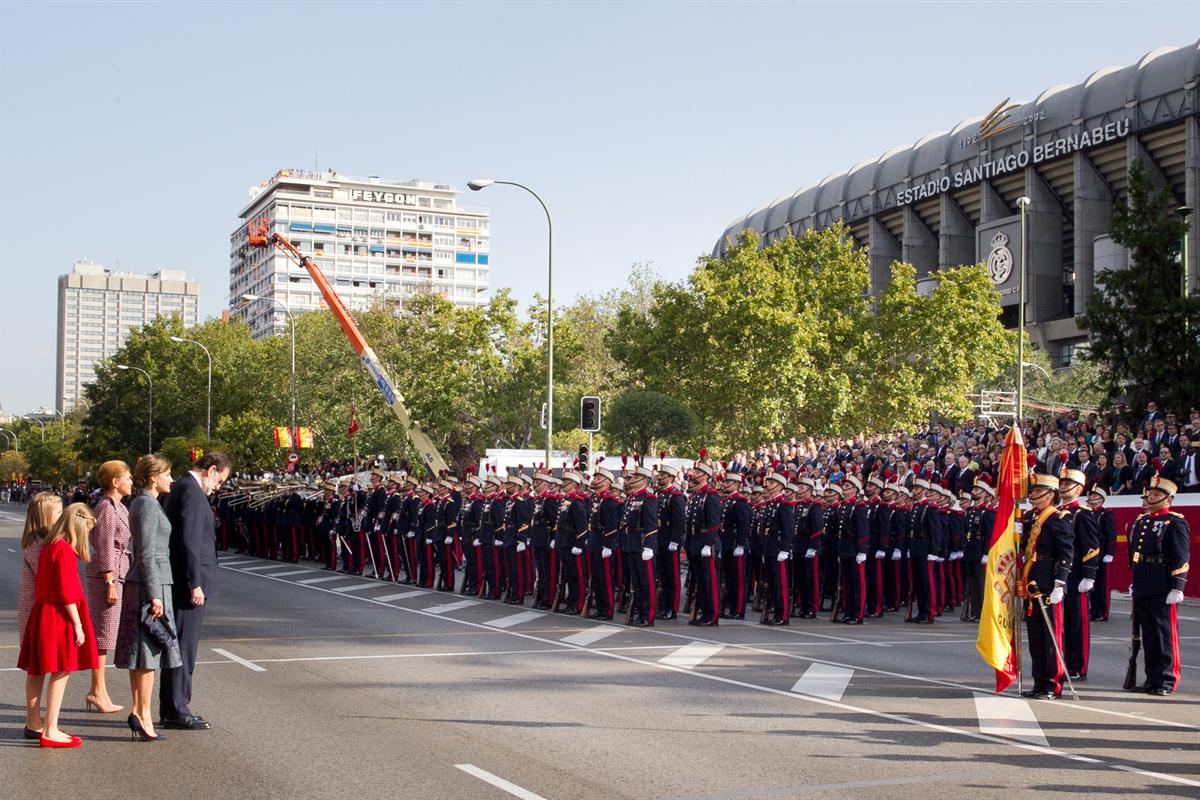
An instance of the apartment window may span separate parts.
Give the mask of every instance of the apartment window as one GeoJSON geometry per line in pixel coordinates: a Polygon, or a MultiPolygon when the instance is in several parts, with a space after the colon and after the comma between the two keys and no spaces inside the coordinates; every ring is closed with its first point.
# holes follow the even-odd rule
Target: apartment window
{"type": "Polygon", "coordinates": [[[453,218],[444,216],[435,216],[435,225],[442,227],[453,227],[453,218]]]}
{"type": "Polygon", "coordinates": [[[314,188],[313,193],[314,197],[325,199],[332,199],[334,195],[333,189],[318,189],[314,188]]]}
{"type": "Polygon", "coordinates": [[[431,198],[422,196],[418,198],[418,206],[427,208],[431,206],[431,198]]]}
{"type": "Polygon", "coordinates": [[[384,223],[384,212],[371,210],[368,215],[368,221],[372,223],[384,223]]]}
{"type": "Polygon", "coordinates": [[[351,222],[353,218],[353,212],[351,208],[343,207],[338,207],[336,214],[337,220],[341,222],[351,222]]]}

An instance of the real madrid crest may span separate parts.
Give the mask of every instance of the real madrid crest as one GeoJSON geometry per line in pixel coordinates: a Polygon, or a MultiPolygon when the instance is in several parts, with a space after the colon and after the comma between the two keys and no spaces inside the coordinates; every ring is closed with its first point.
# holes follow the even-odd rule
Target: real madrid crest
{"type": "Polygon", "coordinates": [[[992,238],[990,242],[992,248],[986,260],[986,265],[991,279],[994,285],[1001,285],[1010,277],[1013,267],[1013,256],[1007,245],[1010,239],[1004,232],[997,232],[992,238]]]}

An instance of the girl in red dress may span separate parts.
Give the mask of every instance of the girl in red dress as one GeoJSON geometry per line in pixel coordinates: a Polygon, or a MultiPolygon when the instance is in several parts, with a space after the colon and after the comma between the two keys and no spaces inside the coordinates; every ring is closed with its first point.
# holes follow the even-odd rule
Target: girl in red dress
{"type": "Polygon", "coordinates": [[[95,517],[85,503],[74,503],[67,507],[45,540],[39,560],[35,583],[35,601],[26,625],[17,665],[31,675],[50,675],[46,696],[46,711],[40,742],[41,747],[79,747],[82,743],[79,737],[67,735],[58,729],[58,721],[69,673],[97,668],[98,657],[85,597],[78,573],[78,560],[89,561],[88,535],[95,522],[95,517]]]}
{"type": "MultiPolygon", "coordinates": [[[[22,641],[27,621],[35,601],[35,586],[38,561],[46,537],[61,516],[63,505],[61,498],[50,492],[39,492],[30,499],[27,510],[27,516],[21,541],[22,553],[22,562],[17,609],[18,617],[18,641],[22,641]]],[[[43,729],[41,702],[45,682],[44,676],[29,674],[26,679],[26,719],[24,739],[40,739],[43,729]]]]}

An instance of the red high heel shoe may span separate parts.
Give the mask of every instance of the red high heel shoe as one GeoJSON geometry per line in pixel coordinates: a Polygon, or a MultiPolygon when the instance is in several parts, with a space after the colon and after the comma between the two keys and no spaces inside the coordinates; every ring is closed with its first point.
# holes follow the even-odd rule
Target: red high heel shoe
{"type": "Polygon", "coordinates": [[[82,741],[79,737],[72,735],[68,742],[60,742],[48,739],[43,736],[39,738],[40,747],[47,748],[74,748],[82,746],[82,741]]]}

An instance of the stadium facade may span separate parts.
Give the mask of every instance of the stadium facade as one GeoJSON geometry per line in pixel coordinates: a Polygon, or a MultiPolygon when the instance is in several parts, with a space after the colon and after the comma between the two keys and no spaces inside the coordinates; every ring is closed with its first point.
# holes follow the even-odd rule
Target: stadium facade
{"type": "MultiPolygon", "coordinates": [[[[886,288],[894,260],[912,262],[920,279],[934,281],[939,269],[984,261],[1003,300],[1005,324],[1016,326],[1021,239],[1018,197],[1031,198],[1027,211],[1027,329],[1033,341],[1049,353],[1056,366],[1069,366],[1077,347],[1088,340],[1075,318],[1084,312],[1100,271],[1128,266],[1127,254],[1110,240],[1113,204],[1122,200],[1132,162],[1141,159],[1156,185],[1169,187],[1179,207],[1200,207],[1200,113],[1196,88],[1200,75],[1200,44],[1153,50],[1133,66],[1100,68],[1079,85],[1054,85],[1029,102],[982,100],[983,114],[889,151],[755,209],[728,226],[712,253],[721,256],[743,229],[754,230],[766,242],[843,222],[857,243],[869,251],[872,294],[886,288]]],[[[1200,224],[1192,224],[1187,239],[1191,293],[1200,289],[1195,263],[1200,250],[1200,224]]]]}

